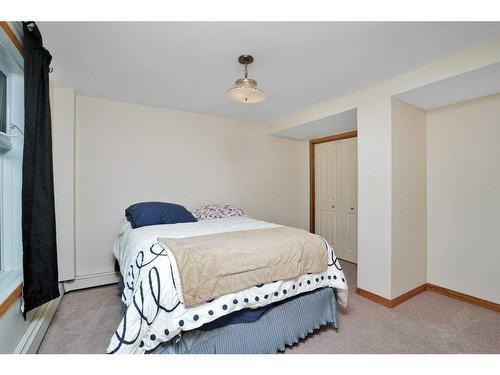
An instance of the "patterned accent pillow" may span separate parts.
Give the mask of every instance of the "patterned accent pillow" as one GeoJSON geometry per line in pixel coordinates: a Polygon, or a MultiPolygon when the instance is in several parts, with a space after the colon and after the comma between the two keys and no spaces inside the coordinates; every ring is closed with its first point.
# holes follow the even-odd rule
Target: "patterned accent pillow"
{"type": "Polygon", "coordinates": [[[199,221],[210,219],[224,218],[228,217],[237,216],[247,216],[244,210],[240,208],[230,205],[205,205],[196,209],[192,212],[193,216],[199,221]]]}

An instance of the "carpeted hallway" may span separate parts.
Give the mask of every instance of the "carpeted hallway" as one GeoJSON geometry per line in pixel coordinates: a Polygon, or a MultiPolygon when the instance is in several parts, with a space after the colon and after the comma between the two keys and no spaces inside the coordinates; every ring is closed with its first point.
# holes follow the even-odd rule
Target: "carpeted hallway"
{"type": "MultiPolygon", "coordinates": [[[[343,266],[350,288],[348,309],[338,311],[339,330],[325,327],[285,352],[294,354],[305,353],[500,353],[500,313],[466,303],[435,293],[427,291],[392,309],[377,304],[355,294],[356,280],[356,265],[344,262],[343,266]]],[[[121,302],[115,285],[72,292],[65,295],[42,343],[38,353],[105,353],[109,341],[120,320],[121,302]]]]}

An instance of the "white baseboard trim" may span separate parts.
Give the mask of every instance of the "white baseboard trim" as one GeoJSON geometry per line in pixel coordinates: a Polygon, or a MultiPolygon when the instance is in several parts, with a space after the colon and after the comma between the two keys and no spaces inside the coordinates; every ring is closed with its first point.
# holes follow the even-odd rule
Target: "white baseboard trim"
{"type": "Polygon", "coordinates": [[[14,354],[36,354],[48,328],[51,321],[62,298],[64,293],[64,291],[61,284],[59,284],[60,296],[57,298],[39,307],[36,312],[35,315],[29,324],[27,329],[14,350],[14,354]]]}
{"type": "Polygon", "coordinates": [[[95,274],[91,275],[78,277],[73,280],[70,280],[63,282],[64,290],[66,292],[98,286],[116,283],[119,281],[119,272],[108,272],[106,273],[95,274]]]}

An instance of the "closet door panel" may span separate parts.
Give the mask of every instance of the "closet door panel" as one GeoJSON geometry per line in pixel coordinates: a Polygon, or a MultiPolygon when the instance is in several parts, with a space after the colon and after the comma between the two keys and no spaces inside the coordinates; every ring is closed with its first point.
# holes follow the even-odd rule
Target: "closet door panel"
{"type": "Polygon", "coordinates": [[[340,172],[339,167],[339,146],[334,142],[318,144],[315,147],[315,218],[316,228],[315,232],[326,239],[335,249],[340,242],[340,227],[338,215],[339,210],[338,205],[341,199],[339,191],[340,183],[339,176],[340,172]]]}
{"type": "Polygon", "coordinates": [[[341,156],[342,164],[341,168],[342,182],[342,236],[343,240],[342,247],[342,255],[338,256],[348,261],[356,263],[357,261],[357,171],[357,138],[350,138],[341,141],[341,156]]]}

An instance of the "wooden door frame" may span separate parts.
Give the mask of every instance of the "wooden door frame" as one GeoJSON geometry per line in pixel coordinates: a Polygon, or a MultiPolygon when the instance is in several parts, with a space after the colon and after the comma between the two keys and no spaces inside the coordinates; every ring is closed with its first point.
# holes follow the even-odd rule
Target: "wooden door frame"
{"type": "Polygon", "coordinates": [[[310,183],[310,215],[309,228],[311,233],[315,233],[315,145],[317,144],[341,140],[344,139],[357,137],[357,130],[346,132],[309,140],[309,161],[310,183]]]}

